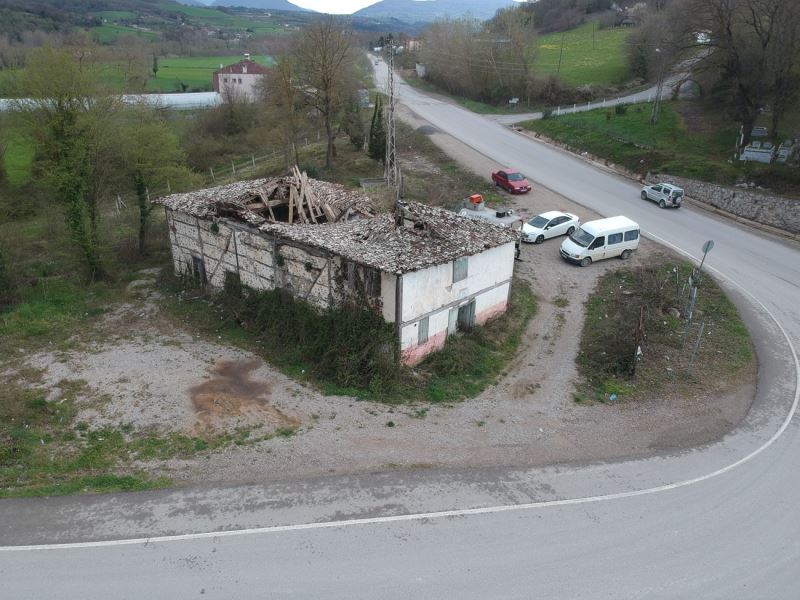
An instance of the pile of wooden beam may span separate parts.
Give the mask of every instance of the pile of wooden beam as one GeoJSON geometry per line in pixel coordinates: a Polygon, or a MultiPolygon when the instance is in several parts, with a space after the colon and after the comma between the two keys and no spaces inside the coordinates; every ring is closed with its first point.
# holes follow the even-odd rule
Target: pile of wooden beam
{"type": "Polygon", "coordinates": [[[350,216],[348,209],[356,208],[363,216],[369,216],[362,203],[353,203],[351,207],[341,202],[332,203],[318,197],[311,182],[305,173],[294,167],[291,176],[266,181],[264,185],[254,190],[257,200],[246,205],[247,210],[263,216],[267,221],[276,222],[315,224],[323,222],[333,223],[350,216]],[[277,215],[279,206],[285,208],[277,215]]]}

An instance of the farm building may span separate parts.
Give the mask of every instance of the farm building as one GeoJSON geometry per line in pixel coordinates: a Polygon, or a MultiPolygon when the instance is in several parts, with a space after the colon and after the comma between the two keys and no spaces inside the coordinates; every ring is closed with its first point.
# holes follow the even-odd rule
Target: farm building
{"type": "Polygon", "coordinates": [[[165,208],[175,272],[190,275],[215,288],[222,288],[229,277],[254,290],[282,288],[322,309],[350,302],[379,312],[387,322],[394,323],[399,338],[402,361],[412,365],[444,344],[447,335],[483,322],[506,311],[514,265],[515,232],[484,222],[465,219],[449,211],[412,202],[399,205],[395,213],[376,214],[369,197],[339,185],[310,179],[295,170],[294,175],[282,178],[251,180],[189,193],[175,194],[154,201],[165,208]]]}
{"type": "Polygon", "coordinates": [[[249,59],[249,55],[245,55],[245,59],[231,65],[225,66],[220,65],[220,69],[213,72],[212,89],[224,97],[236,97],[254,101],[258,96],[261,79],[270,70],[249,59]]]}

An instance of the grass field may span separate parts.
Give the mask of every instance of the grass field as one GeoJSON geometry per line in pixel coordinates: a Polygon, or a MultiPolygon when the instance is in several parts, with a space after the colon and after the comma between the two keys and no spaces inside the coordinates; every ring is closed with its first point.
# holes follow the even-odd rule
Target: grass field
{"type": "Polygon", "coordinates": [[[91,28],[90,32],[96,41],[102,44],[107,44],[111,43],[119,36],[125,34],[133,34],[149,40],[158,37],[155,32],[139,29],[122,25],[110,24],[104,24],[104,25],[91,28]]]}
{"type": "MultiPolygon", "coordinates": [[[[158,77],[153,77],[151,72],[145,91],[150,92],[178,92],[182,91],[181,83],[186,86],[187,91],[211,91],[211,76],[221,65],[229,65],[241,60],[242,56],[191,56],[193,57],[163,58],[158,58],[158,77]]],[[[122,72],[111,63],[101,71],[102,81],[116,90],[123,90],[124,82],[122,72]]],[[[253,56],[250,58],[260,65],[269,66],[273,64],[272,58],[268,56],[253,56]]]]}
{"type": "Polygon", "coordinates": [[[558,73],[565,83],[575,86],[591,84],[598,85],[620,83],[625,79],[627,71],[624,48],[631,30],[620,28],[594,29],[594,23],[588,23],[563,34],[563,54],[559,71],[559,65],[562,43],[562,33],[547,34],[538,38],[535,65],[536,70],[541,73],[558,73]]]}
{"type": "Polygon", "coordinates": [[[15,187],[19,187],[30,181],[34,149],[32,143],[25,138],[17,134],[14,130],[7,128],[4,132],[0,144],[7,145],[4,157],[3,157],[6,174],[9,184],[15,187]]]}
{"type": "Polygon", "coordinates": [[[705,126],[687,127],[685,118],[686,108],[695,106],[689,103],[665,103],[656,126],[650,126],[651,104],[630,105],[625,107],[625,114],[617,114],[614,109],[601,109],[524,123],[523,126],[580,150],[584,150],[641,174],[651,171],[728,183],[735,177],[735,167],[727,162],[731,155],[737,132],[736,126],[718,116],[706,116],[705,126]]]}

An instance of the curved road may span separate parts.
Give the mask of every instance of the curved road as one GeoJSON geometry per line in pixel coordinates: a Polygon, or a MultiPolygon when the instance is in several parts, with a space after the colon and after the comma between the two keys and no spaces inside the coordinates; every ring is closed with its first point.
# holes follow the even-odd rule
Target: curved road
{"type": "Polygon", "coordinates": [[[0,568],[4,595],[10,598],[141,598],[145,597],[264,598],[730,598],[778,599],[799,597],[800,521],[795,514],[800,498],[800,435],[797,416],[800,327],[800,252],[797,247],[688,207],[668,212],[638,199],[638,185],[446,102],[430,99],[401,84],[400,99],[421,117],[500,163],[514,164],[538,182],[605,215],[624,214],[638,221],[648,236],[695,256],[707,238],[717,243],[706,263],[726,283],[753,333],[760,361],[757,399],[744,423],[717,443],[675,454],[623,462],[534,469],[392,473],[218,489],[194,489],[96,497],[0,501],[0,568]]]}

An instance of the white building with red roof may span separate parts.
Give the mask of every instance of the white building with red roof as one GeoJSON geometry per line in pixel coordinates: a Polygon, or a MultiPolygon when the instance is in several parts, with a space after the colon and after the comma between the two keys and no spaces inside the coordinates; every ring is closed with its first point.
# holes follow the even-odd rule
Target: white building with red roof
{"type": "Polygon", "coordinates": [[[250,59],[250,55],[246,54],[244,59],[232,65],[222,66],[213,73],[213,90],[225,98],[233,96],[253,100],[257,98],[262,77],[270,70],[250,59]]]}

